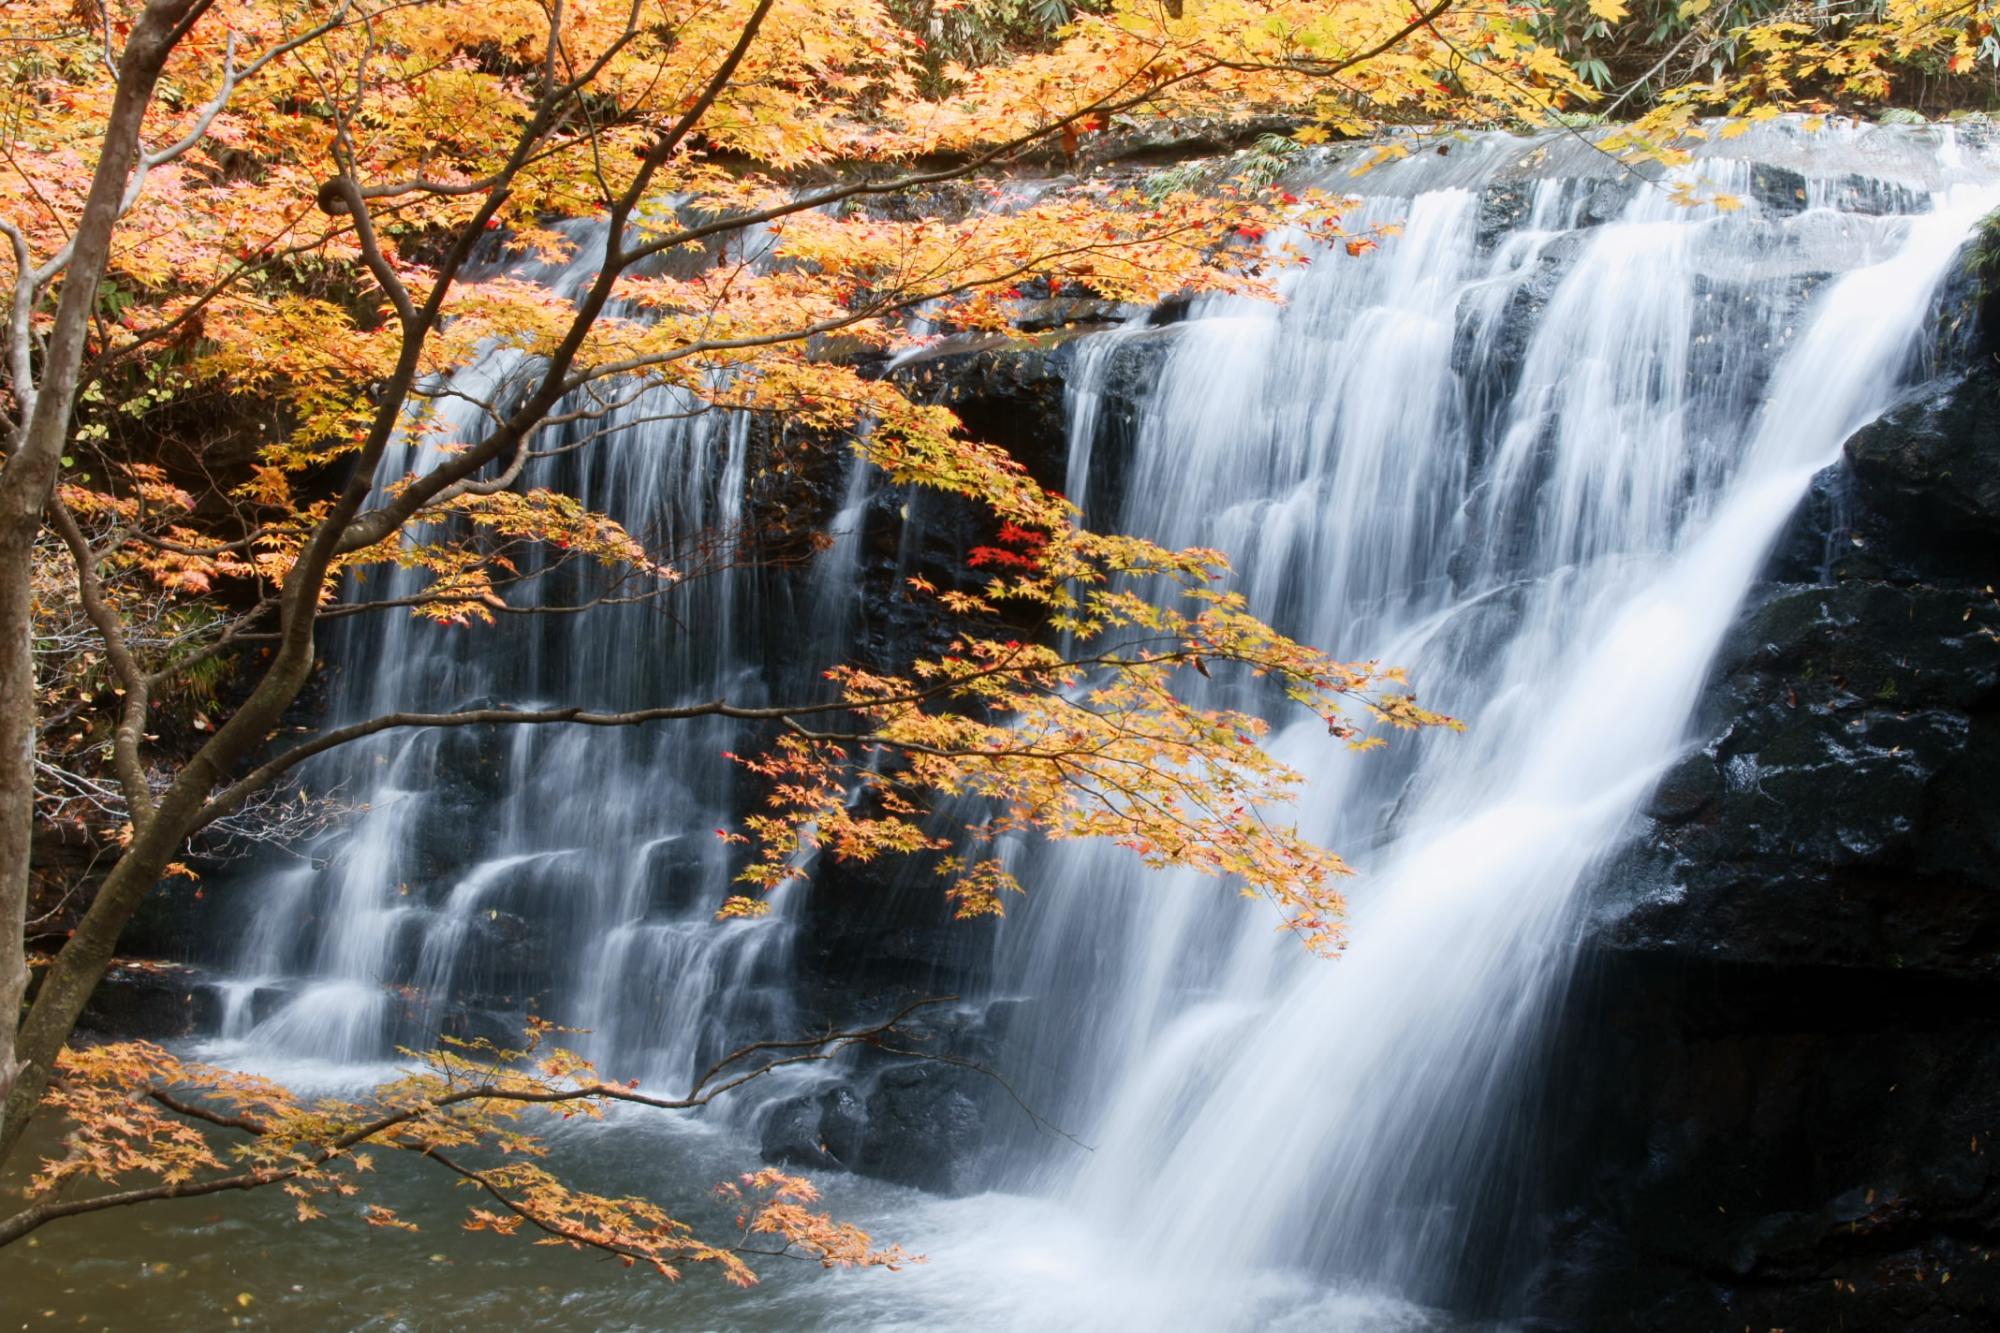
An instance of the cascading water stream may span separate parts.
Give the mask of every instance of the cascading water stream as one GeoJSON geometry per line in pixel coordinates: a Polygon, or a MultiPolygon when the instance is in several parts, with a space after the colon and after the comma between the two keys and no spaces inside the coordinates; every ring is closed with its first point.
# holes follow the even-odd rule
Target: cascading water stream
{"type": "MultiPolygon", "coordinates": [[[[485,1016],[537,1014],[587,1028],[592,1051],[624,1072],[680,1083],[738,1034],[779,1032],[788,1009],[782,982],[788,928],[780,917],[719,928],[711,920],[731,870],[709,829],[731,817],[733,724],[699,720],[663,729],[513,728],[496,732],[394,731],[315,761],[306,777],[317,788],[365,805],[271,886],[252,920],[224,1028],[251,1059],[310,1058],[340,1064],[388,1058],[394,1044],[427,1044],[440,1031],[478,1031],[485,1016]]],[[[754,702],[773,681],[744,647],[757,633],[758,572],[727,568],[654,600],[565,568],[529,563],[516,600],[529,609],[608,600],[575,616],[507,616],[478,632],[421,624],[394,608],[341,624],[327,655],[338,667],[328,710],[332,723],[396,711],[444,711],[499,702],[527,708],[561,701],[609,711],[724,696],[754,702]]],[[[534,463],[529,483],[560,486],[664,551],[729,539],[743,526],[750,419],[704,410],[686,393],[658,389],[569,429],[603,433],[591,446],[534,463]]],[[[501,346],[433,389],[438,429],[398,439],[378,474],[386,484],[433,461],[436,440],[477,438],[487,410],[535,367],[518,352],[501,346]]],[[[518,266],[517,273],[572,295],[603,260],[602,227],[577,223],[569,262],[518,266]]],[[[395,570],[367,593],[386,602],[419,594],[424,575],[395,570]]]]}
{"type": "MultiPolygon", "coordinates": [[[[1290,1267],[1409,1299],[1443,1303],[1467,1295],[1512,1217],[1523,1074],[1572,959],[1580,890],[1678,748],[1707,665],[1783,522],[1849,433],[1893,401],[1938,279],[1992,191],[1942,189],[1917,218],[1840,214],[1818,205],[1838,192],[1815,179],[1803,208],[1692,213],[1645,189],[1602,224],[1582,228],[1600,183],[1548,177],[1534,184],[1518,229],[1481,239],[1482,182],[1436,189],[1414,172],[1412,193],[1368,199],[1365,219],[1402,222],[1403,234],[1363,264],[1330,257],[1289,283],[1283,309],[1220,302],[1197,311],[1141,405],[1121,529],[1231,551],[1253,609],[1304,639],[1410,667],[1428,703],[1464,716],[1470,729],[1362,760],[1334,754],[1317,726],[1290,727],[1276,749],[1312,777],[1304,826],[1358,862],[1349,951],[1333,964],[1305,959],[1262,918],[1194,883],[1138,877],[1098,847],[1039,854],[1023,875],[1037,890],[1004,939],[995,990],[1030,998],[1007,1064],[1024,1094],[1095,1146],[1086,1159],[1044,1160],[1019,1179],[1067,1199],[1178,1280],[1290,1267]]],[[[1715,189],[1749,193],[1749,164],[1711,159],[1698,172],[1715,189]]]]}

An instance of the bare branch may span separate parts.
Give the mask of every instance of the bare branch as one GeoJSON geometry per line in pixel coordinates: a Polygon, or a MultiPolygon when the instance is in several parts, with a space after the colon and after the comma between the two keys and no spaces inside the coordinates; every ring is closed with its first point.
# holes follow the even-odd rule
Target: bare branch
{"type": "Polygon", "coordinates": [[[49,499],[50,520],[68,548],[75,570],[78,599],[101,638],[124,693],[121,717],[114,734],[114,768],[125,791],[135,828],[151,818],[154,811],[153,793],[138,751],[148,714],[151,679],[134,658],[119,613],[107,604],[96,567],[98,559],[59,494],[49,499]]]}

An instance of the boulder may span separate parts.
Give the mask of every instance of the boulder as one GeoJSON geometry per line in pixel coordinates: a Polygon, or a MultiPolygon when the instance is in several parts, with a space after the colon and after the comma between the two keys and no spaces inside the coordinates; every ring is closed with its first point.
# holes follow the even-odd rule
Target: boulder
{"type": "Polygon", "coordinates": [[[971,1193],[979,1183],[978,1161],[986,1127],[974,1080],[984,1081],[978,1073],[944,1064],[922,1062],[889,1068],[878,1075],[866,1101],[867,1127],[855,1166],[864,1174],[943,1194],[971,1193]]]}
{"type": "Polygon", "coordinates": [[[859,1161],[869,1125],[868,1108],[860,1093],[844,1082],[810,1093],[794,1096],[768,1109],[760,1133],[763,1160],[776,1164],[828,1168],[846,1168],[859,1161]]]}
{"type": "Polygon", "coordinates": [[[1949,569],[1992,576],[2000,558],[2000,376],[1982,373],[1946,381],[1856,433],[1844,447],[1858,499],[1890,521],[1908,543],[1945,558],[1949,569]]]}
{"type": "Polygon", "coordinates": [[[183,965],[131,958],[115,962],[92,994],[77,1024],[82,1031],[119,1039],[172,1040],[214,1030],[220,1024],[222,1001],[210,978],[197,969],[183,965]]]}

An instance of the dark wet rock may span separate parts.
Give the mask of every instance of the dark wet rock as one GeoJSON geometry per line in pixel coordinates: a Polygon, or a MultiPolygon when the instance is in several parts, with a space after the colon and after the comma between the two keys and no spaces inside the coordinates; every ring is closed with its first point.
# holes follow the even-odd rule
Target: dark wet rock
{"type": "Polygon", "coordinates": [[[1566,233],[1540,249],[1524,270],[1514,275],[1503,297],[1495,304],[1486,293],[1471,293],[1456,313],[1452,367],[1466,378],[1466,411],[1473,426],[1474,449],[1482,456],[1496,444],[1494,433],[1501,424],[1545,308],[1586,242],[1582,235],[1566,233]]]}
{"type": "Polygon", "coordinates": [[[1736,405],[1747,420],[1753,417],[1766,395],[1769,375],[1798,333],[1807,327],[1806,308],[1831,276],[1823,272],[1796,273],[1776,284],[1764,279],[1749,281],[1702,276],[1695,279],[1692,334],[1687,365],[1689,389],[1713,401],[1736,405]],[[1759,355],[1745,355],[1746,346],[1759,346],[1759,355]]]}
{"type": "Polygon", "coordinates": [[[524,1006],[550,983],[553,968],[552,943],[547,927],[517,912],[489,909],[475,912],[469,922],[461,960],[471,992],[494,997],[508,1005],[524,1006]]]}
{"type": "Polygon", "coordinates": [[[779,1103],[768,1110],[760,1132],[760,1149],[763,1160],[773,1164],[817,1167],[838,1166],[839,1162],[822,1146],[820,1131],[820,1109],[816,1098],[802,1094],[779,1103]]]}
{"type": "Polygon", "coordinates": [[[1823,469],[1812,480],[1808,492],[1775,543],[1764,574],[1772,584],[1831,582],[1835,563],[1847,559],[1857,550],[1866,549],[1866,541],[1857,542],[1850,472],[1843,463],[1823,469]]]}
{"type": "Polygon", "coordinates": [[[760,1149],[765,1162],[797,1166],[848,1169],[869,1176],[942,1194],[965,1194],[982,1185],[980,1167],[988,1131],[981,1100],[986,1080],[977,1072],[937,1062],[903,1061],[864,1076],[791,1097],[767,1109],[760,1131],[760,1149]]]}
{"type": "Polygon", "coordinates": [[[1035,334],[1067,329],[1082,331],[1116,325],[1148,313],[1146,308],[1089,296],[1060,295],[1025,302],[1014,312],[1013,325],[1023,333],[1035,334]]]}
{"type": "Polygon", "coordinates": [[[689,830],[683,833],[666,835],[642,850],[639,873],[648,887],[647,907],[655,914],[662,916],[680,916],[696,909],[709,885],[708,871],[713,847],[704,844],[700,830],[689,830]]]}
{"type": "Polygon", "coordinates": [[[1147,324],[1155,326],[1165,326],[1179,323],[1188,319],[1191,315],[1195,298],[1191,295],[1182,294],[1170,297],[1154,307],[1147,317],[1147,324]]]}
{"type": "MultiPolygon", "coordinates": [[[[974,438],[1005,447],[1039,483],[1061,492],[1068,489],[1069,385],[1083,350],[1081,335],[1093,331],[1088,326],[1073,327],[1027,339],[992,335],[948,340],[905,362],[895,373],[913,385],[920,397],[953,408],[974,438]]],[[[1119,336],[1101,370],[1099,440],[1082,495],[1070,495],[1093,516],[1115,514],[1122,503],[1124,477],[1138,404],[1156,383],[1180,329],[1171,324],[1119,336]]]]}
{"type": "MultiPolygon", "coordinates": [[[[1911,380],[1928,383],[1934,394],[1956,374],[1963,374],[1970,368],[1991,368],[2000,356],[2000,280],[2000,211],[1985,218],[1972,237],[1966,241],[1938,285],[1925,320],[1930,334],[1918,351],[1911,380]]],[[[1919,393],[1912,401],[1920,400],[1927,395],[1919,393]]]]}
{"type": "Polygon", "coordinates": [[[243,1002],[245,1007],[241,1014],[252,1027],[273,1016],[294,999],[295,993],[289,984],[281,983],[255,986],[243,1002]]]}
{"type": "Polygon", "coordinates": [[[957,1194],[969,1193],[979,1185],[978,1157],[985,1135],[985,1117],[979,1101],[984,1080],[975,1072],[935,1063],[916,1063],[882,1071],[866,1099],[867,1129],[854,1167],[862,1173],[938,1193],[957,1194]]]}
{"type": "Polygon", "coordinates": [[[1030,340],[995,334],[950,339],[907,359],[894,373],[896,379],[910,386],[917,397],[953,408],[973,437],[1007,448],[1042,484],[1060,487],[1065,466],[1064,374],[1071,359],[1074,335],[1057,333],[1030,340]]]}
{"type": "Polygon", "coordinates": [[[857,988],[865,993],[905,991],[929,995],[957,993],[974,983],[990,957],[994,927],[990,921],[957,921],[939,890],[939,879],[919,864],[896,868],[834,864],[819,868],[807,910],[811,925],[797,947],[806,952],[810,974],[842,989],[857,988]]]}
{"type": "Polygon", "coordinates": [[[217,923],[216,899],[207,876],[200,885],[177,877],[161,883],[148,893],[120,936],[120,952],[133,957],[193,963],[211,963],[212,943],[210,936],[217,923]]]}
{"type": "MultiPolygon", "coordinates": [[[[1120,323],[1131,308],[1098,301],[1063,298],[1042,304],[1042,309],[1062,308],[1080,315],[1063,329],[1034,336],[976,335],[951,338],[906,359],[893,373],[921,399],[952,407],[973,437],[1007,448],[1040,482],[1060,488],[1067,469],[1067,390],[1080,350],[1079,338],[1116,314],[1120,323]],[[1105,317],[1101,320],[1080,318],[1084,314],[1105,317]]],[[[1141,336],[1121,339],[1102,390],[1108,398],[1138,399],[1156,380],[1161,362],[1178,333],[1164,327],[1141,336]]]]}
{"type": "Polygon", "coordinates": [[[826,1153],[839,1162],[851,1162],[858,1159],[868,1123],[867,1107],[861,1097],[852,1089],[843,1085],[822,1092],[818,1098],[820,1142],[826,1153]]]}
{"type": "Polygon", "coordinates": [[[801,993],[810,1025],[854,1027],[856,1013],[902,1014],[889,1041],[855,1048],[839,1079],[775,1103],[765,1110],[759,1128],[761,1153],[767,1162],[836,1168],[940,1193],[963,1194],[990,1186],[1010,1135],[1033,1135],[1043,1132],[989,1072],[996,1064],[999,1039],[1016,1006],[1006,1000],[982,1005],[914,1004],[924,990],[866,990],[852,981],[839,987],[801,993]],[[815,1014],[814,1004],[832,1006],[815,1014]]]}
{"type": "Polygon", "coordinates": [[[1608,947],[1768,965],[1920,966],[1949,975],[2000,978],[2000,815],[1985,814],[1985,794],[2000,785],[2000,719],[1995,712],[2000,653],[1985,632],[2000,629],[2000,608],[1974,606],[1964,590],[1847,583],[1774,590],[1738,626],[1704,708],[1712,738],[1668,773],[1648,812],[1657,826],[1612,872],[1625,897],[1600,937],[1608,947]]]}
{"type": "Polygon", "coordinates": [[[497,1050],[520,1050],[526,1045],[529,1020],[544,1011],[544,1006],[530,1005],[511,1008],[497,1007],[475,995],[451,1002],[440,1012],[430,1012],[410,1002],[397,1017],[405,1022],[403,1044],[436,1042],[433,1033],[461,1042],[483,1042],[497,1050]]]}
{"type": "Polygon", "coordinates": [[[1889,520],[1907,544],[1935,552],[1969,574],[1993,574],[2000,558],[2000,377],[1984,374],[1945,383],[1863,429],[1847,442],[1845,452],[1859,500],[1889,520]]]}
{"type": "Polygon", "coordinates": [[[781,1101],[767,1112],[760,1134],[761,1153],[765,1162],[813,1167],[848,1168],[860,1160],[869,1125],[868,1109],[861,1093],[844,1083],[781,1101]]]}
{"type": "Polygon", "coordinates": [[[115,962],[92,995],[77,1025],[84,1032],[117,1037],[164,1041],[216,1030],[221,1018],[221,999],[209,975],[192,967],[148,961],[115,962]]]}
{"type": "MultiPolygon", "coordinates": [[[[442,793],[455,807],[470,811],[484,810],[507,793],[513,739],[504,728],[486,727],[445,728],[425,740],[429,748],[431,772],[442,793]]],[[[498,706],[499,700],[473,700],[468,707],[498,706]]]]}
{"type": "Polygon", "coordinates": [[[2000,1094],[2000,739],[2000,603],[1987,589],[1977,553],[1998,550],[1990,490],[1994,387],[1986,381],[1949,381],[1854,437],[1843,463],[1822,473],[1718,658],[1696,720],[1697,745],[1663,777],[1643,812],[1639,837],[1603,874],[1582,972],[1558,1047],[1568,1076],[1556,1094],[1549,1173],[1568,1202],[1551,1214],[1544,1266],[1524,1304],[1573,1329],[1803,1328],[1985,1330],[2000,1320],[2000,1183],[1989,1161],[2000,1094]]]}
{"type": "Polygon", "coordinates": [[[1930,196],[1908,186],[1876,177],[1848,174],[1835,179],[1823,188],[1823,198],[1826,205],[1844,213],[1877,216],[1928,212],[1931,206],[1930,196]]]}
{"type": "Polygon", "coordinates": [[[1476,225],[1477,242],[1483,251],[1491,251],[1504,238],[1523,223],[1529,214],[1533,190],[1533,183],[1523,180],[1506,180],[1489,185],[1480,193],[1476,225]]]}
{"type": "Polygon", "coordinates": [[[1586,225],[1599,225],[1613,221],[1623,214],[1642,186],[1642,182],[1629,174],[1594,182],[1579,214],[1579,220],[1586,225]]]}
{"type": "Polygon", "coordinates": [[[1548,1238],[1549,1265],[1527,1303],[1563,1327],[1593,1330],[1796,1329],[1920,1330],[1960,1333],[1989,1329],[2000,1306],[2000,1217],[1991,1142],[2000,1065],[2000,1009],[1989,986],[1966,986],[1910,970],[1707,964],[1630,954],[1596,961],[1577,993],[1577,1010],[1589,1017],[1568,1048],[1578,1071],[1556,1171],[1571,1170],[1575,1204],[1555,1218],[1548,1238]]]}
{"type": "Polygon", "coordinates": [[[1803,175],[1793,170],[1768,164],[1755,164],[1750,171],[1751,197],[1762,211],[1773,216],[1786,216],[1803,211],[1807,205],[1808,196],[1807,183],[1803,175]]]}

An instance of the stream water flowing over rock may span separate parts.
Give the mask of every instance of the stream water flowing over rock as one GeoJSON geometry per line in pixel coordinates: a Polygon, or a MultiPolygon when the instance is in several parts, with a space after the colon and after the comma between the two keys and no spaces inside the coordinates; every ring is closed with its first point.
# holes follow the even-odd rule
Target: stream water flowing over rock
{"type": "MultiPolygon", "coordinates": [[[[876,1054],[735,1098],[620,1161],[679,1164],[693,1186],[763,1158],[827,1169],[834,1204],[933,1260],[913,1273],[776,1280],[754,1297],[531,1295],[538,1277],[516,1276],[525,1327],[990,1328],[1690,1328],[1786,1323],[1783,1293],[1850,1282],[1876,1259],[1935,1248],[1922,1226],[1876,1252],[1828,1249],[1839,1223],[1870,1219],[1896,1165],[1814,1153],[1816,1094],[1795,1091],[1761,1144],[1818,1202],[1700,1198],[1744,1167],[1702,1153],[1715,1097],[1757,1099],[1758,1058],[1837,1062],[1838,1051],[1772,1042],[1730,1049],[1743,1086],[1722,1094],[1705,1057],[1756,1023],[1798,1029],[1789,967],[1855,967],[1827,995],[1907,962],[1938,992],[1895,991],[1894,1006],[1991,1005],[1993,935],[1940,944],[1940,912],[1903,931],[1780,888],[1851,872],[1838,902],[1906,872],[1965,901],[1964,929],[1991,931],[1995,832],[1962,755],[1994,768],[1992,610],[1975,590],[1991,573],[1995,399],[1963,331],[1961,246],[2000,197],[2000,155],[1940,128],[1803,130],[1788,122],[1709,149],[1688,172],[1746,201],[1740,212],[1685,208],[1573,137],[1475,136],[1352,179],[1330,161],[1316,183],[1364,196],[1351,221],[1398,225],[1371,256],[1326,252],[1284,277],[1282,305],[1217,299],[1026,343],[942,342],[895,365],[1081,503],[1091,524],[1228,552],[1255,613],[1342,656],[1404,665],[1424,702],[1469,724],[1364,756],[1281,714],[1275,749],[1312,779],[1296,820],[1355,864],[1349,950],[1332,963],[1305,956],[1262,905],[1093,844],[1006,848],[1028,895],[998,927],[952,925],[925,876],[825,866],[756,922],[715,923],[732,864],[714,833],[755,797],[722,754],[744,741],[735,723],[388,733],[314,764],[309,782],[361,808],[318,842],[217,897],[238,924],[204,1042],[211,1058],[333,1083],[445,1034],[501,1034],[532,1012],[573,1027],[606,1074],[678,1091],[707,1061],[743,1042],[876,1017],[925,990],[963,997],[930,1027],[937,1048],[1000,1075],[876,1054]],[[1879,647],[1900,616],[1952,650],[1879,647]],[[1815,769],[1839,745],[1872,768],[1815,769]]],[[[750,705],[802,692],[826,662],[923,648],[892,590],[902,575],[962,562],[961,518],[830,455],[810,485],[830,539],[806,570],[743,561],[673,600],[452,630],[378,614],[330,638],[327,725],[386,710],[570,701],[608,710],[728,697],[750,705]]],[[[658,397],[633,402],[610,448],[538,464],[634,531],[667,543],[749,522],[766,426],[658,397]]],[[[1998,1207],[1980,1165],[1947,1224],[1971,1266],[1998,1207]]],[[[458,373],[468,398],[490,393],[521,368],[500,352],[458,373]]],[[[535,586],[547,606],[602,592],[565,571],[535,586]]],[[[520,270],[560,288],[591,266],[588,243],[568,267],[520,270]]],[[[1960,1327],[1948,1301],[1893,1326],[1960,1327]]],[[[413,439],[377,481],[410,470],[413,439]]]]}

